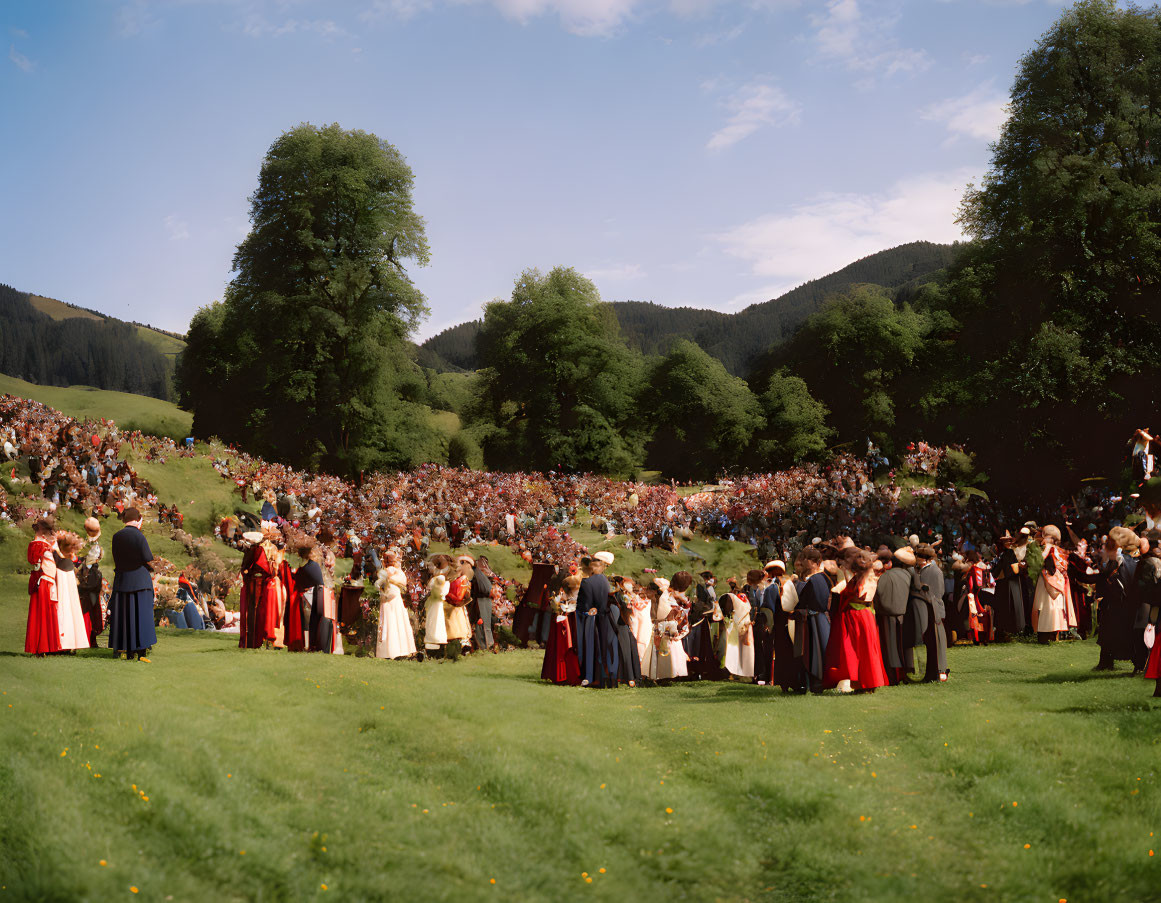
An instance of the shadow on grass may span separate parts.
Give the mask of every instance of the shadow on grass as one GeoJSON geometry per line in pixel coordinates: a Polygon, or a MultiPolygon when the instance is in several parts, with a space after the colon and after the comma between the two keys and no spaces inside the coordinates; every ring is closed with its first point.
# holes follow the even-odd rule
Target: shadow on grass
{"type": "Polygon", "coordinates": [[[1123,670],[1119,671],[1082,671],[1058,672],[1037,677],[1026,678],[1024,682],[1036,684],[1048,684],[1083,683],[1093,681],[1105,681],[1126,678],[1143,679],[1138,675],[1134,675],[1131,670],[1123,670]]]}

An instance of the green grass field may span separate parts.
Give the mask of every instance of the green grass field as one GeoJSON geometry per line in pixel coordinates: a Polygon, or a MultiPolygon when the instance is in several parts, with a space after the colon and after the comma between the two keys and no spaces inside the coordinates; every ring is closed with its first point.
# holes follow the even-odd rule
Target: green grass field
{"type": "Polygon", "coordinates": [[[535,651],[420,664],[236,649],[232,638],[164,630],[150,665],[116,661],[104,650],[42,661],[23,657],[20,580],[5,578],[0,660],[0,788],[7,803],[0,817],[0,866],[6,899],[67,900],[147,899],[534,900],[1146,900],[1158,898],[1156,754],[1158,718],[1146,682],[1122,674],[1095,676],[1093,644],[953,649],[950,684],[885,690],[869,697],[798,698],[735,683],[599,691],[542,685],[535,651]]]}
{"type": "Polygon", "coordinates": [[[51,406],[76,419],[110,417],[124,430],[139,429],[149,434],[181,439],[188,436],[192,423],[192,415],[171,403],[155,398],[82,386],[64,387],[42,386],[5,375],[0,375],[0,392],[32,399],[51,406]]]}

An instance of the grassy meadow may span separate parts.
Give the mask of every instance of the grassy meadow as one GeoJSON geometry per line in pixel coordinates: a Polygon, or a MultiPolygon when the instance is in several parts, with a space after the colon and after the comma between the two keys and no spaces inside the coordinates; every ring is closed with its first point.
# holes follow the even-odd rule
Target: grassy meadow
{"type": "Polygon", "coordinates": [[[1155,832],[1161,824],[1156,755],[1159,722],[1148,684],[1127,673],[1093,674],[1093,643],[953,648],[949,684],[881,690],[873,696],[800,698],[757,687],[726,683],[596,691],[539,683],[540,654],[532,651],[423,663],[237,650],[235,637],[164,630],[149,665],[113,660],[106,649],[41,660],[22,656],[25,577],[12,574],[18,555],[8,539],[0,589],[0,795],[0,900],[59,900],[756,900],[1142,901],[1159,898],[1155,832]]]}
{"type": "Polygon", "coordinates": [[[124,430],[140,430],[148,434],[182,439],[188,435],[192,424],[192,415],[173,404],[156,398],[83,386],[63,387],[43,386],[0,374],[0,394],[10,394],[39,401],[78,419],[105,417],[112,419],[124,430]]]}

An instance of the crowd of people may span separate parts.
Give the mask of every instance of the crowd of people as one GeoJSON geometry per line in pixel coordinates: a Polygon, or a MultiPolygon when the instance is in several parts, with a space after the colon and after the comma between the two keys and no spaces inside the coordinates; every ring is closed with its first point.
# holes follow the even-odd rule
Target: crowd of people
{"type": "MultiPolygon", "coordinates": [[[[865,690],[919,675],[912,650],[927,649],[926,679],[946,679],[946,646],[955,641],[985,642],[1034,630],[1044,640],[1101,634],[1101,668],[1127,658],[1139,670],[1151,669],[1158,504],[1095,485],[1055,507],[1003,506],[981,494],[900,478],[937,473],[948,449],[919,443],[907,448],[895,468],[870,443],[864,457],[848,451],[826,463],[733,478],[688,494],[673,485],[618,481],[590,474],[488,473],[430,465],[405,473],[379,473],[356,482],[300,471],[211,442],[208,454],[216,471],[233,485],[242,504],[213,528],[216,539],[244,550],[243,565],[232,581],[212,581],[188,567],[179,577],[153,574],[154,597],[169,622],[238,632],[240,646],[335,652],[354,641],[384,659],[498,649],[499,639],[546,646],[545,676],[595,685],[729,676],[802,691],[833,685],[865,690]],[[690,569],[637,586],[629,575],[605,577],[608,566],[569,533],[575,524],[605,536],[604,546],[688,553],[690,569]],[[767,568],[722,576],[726,592],[684,544],[699,535],[748,543],[767,568]],[[533,569],[528,585],[498,575],[478,552],[481,546],[508,547],[533,569]],[[231,583],[241,590],[237,614],[222,605],[231,583]],[[609,594],[596,606],[591,583],[608,582],[609,594]],[[349,558],[351,574],[338,579],[335,564],[349,558]],[[452,555],[431,555],[432,543],[447,543],[452,555]]],[[[162,504],[129,462],[208,453],[168,439],[121,433],[113,422],[78,422],[34,401],[0,397],[0,435],[7,460],[28,462],[28,479],[40,497],[3,494],[0,517],[19,523],[66,508],[88,515],[98,531],[86,540],[52,533],[48,551],[37,549],[40,576],[76,568],[78,595],[97,600],[80,605],[86,629],[68,633],[69,644],[104,622],[110,586],[93,576],[101,520],[133,508],[180,532],[184,518],[175,504],[162,504]]],[[[1130,452],[1138,484],[1152,476],[1151,435],[1141,430],[1130,452]]]]}
{"type": "Polygon", "coordinates": [[[640,588],[628,576],[604,576],[614,557],[604,551],[535,587],[531,604],[549,613],[542,678],[553,682],[608,687],[642,680],[741,680],[794,692],[869,692],[887,684],[948,680],[947,648],[957,643],[985,644],[1029,636],[1045,644],[1098,634],[1100,654],[1096,670],[1112,670],[1118,660],[1131,662],[1134,672],[1161,679],[1161,644],[1151,642],[1161,608],[1161,529],[1152,526],[1141,535],[1123,526],[1115,526],[1097,549],[1071,531],[1032,522],[997,538],[998,553],[987,563],[976,550],[953,554],[947,567],[935,546],[913,535],[896,547],[862,548],[848,534],[813,543],[797,554],[792,567],[777,559],[720,585],[713,571],[679,571],[670,579],[656,577],[640,588]]]}

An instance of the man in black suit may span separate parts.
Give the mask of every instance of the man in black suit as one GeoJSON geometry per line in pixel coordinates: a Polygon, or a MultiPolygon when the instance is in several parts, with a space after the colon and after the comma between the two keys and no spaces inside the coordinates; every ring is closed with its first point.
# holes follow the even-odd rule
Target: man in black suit
{"type": "Polygon", "coordinates": [[[582,686],[612,687],[618,671],[618,656],[616,636],[607,617],[611,590],[604,573],[614,556],[608,552],[597,552],[589,564],[590,574],[584,578],[579,588],[576,610],[579,633],[583,635],[581,670],[582,686]]]}
{"type": "Polygon", "coordinates": [[[116,570],[109,605],[110,620],[109,647],[117,653],[125,652],[129,660],[136,656],[139,661],[148,663],[147,653],[157,640],[153,617],[154,605],[154,590],[150,563],[154,557],[141,530],[142,514],[134,506],[123,511],[122,518],[125,526],[112,537],[111,548],[116,570]]]}

